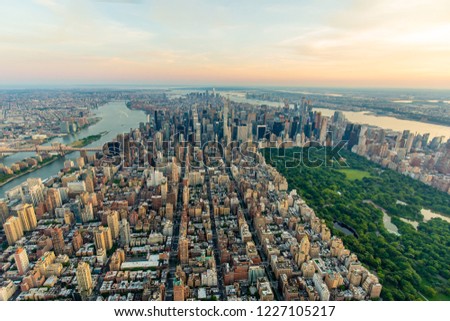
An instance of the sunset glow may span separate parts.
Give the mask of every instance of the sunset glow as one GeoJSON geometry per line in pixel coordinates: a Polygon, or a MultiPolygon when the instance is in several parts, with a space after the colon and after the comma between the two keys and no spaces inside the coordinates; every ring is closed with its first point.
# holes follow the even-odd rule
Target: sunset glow
{"type": "Polygon", "coordinates": [[[151,1],[26,0],[20,1],[5,1],[0,30],[0,85],[31,84],[179,84],[330,86],[403,87],[450,88],[450,4],[447,0],[427,1],[423,0],[337,1],[216,1],[196,0],[188,4],[184,1],[151,1]]]}

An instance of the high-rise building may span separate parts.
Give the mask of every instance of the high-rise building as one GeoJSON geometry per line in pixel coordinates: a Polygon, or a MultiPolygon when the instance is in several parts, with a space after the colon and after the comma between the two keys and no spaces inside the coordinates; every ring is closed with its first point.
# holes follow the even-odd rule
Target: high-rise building
{"type": "Polygon", "coordinates": [[[94,185],[92,177],[89,175],[87,175],[85,180],[86,190],[87,192],[92,193],[94,192],[94,185]]]}
{"type": "Polygon", "coordinates": [[[9,210],[6,202],[2,200],[0,200],[0,223],[2,223],[3,224],[9,216],[9,210]]]}
{"type": "Polygon", "coordinates": [[[341,111],[335,111],[333,118],[333,122],[336,123],[341,123],[345,121],[345,116],[343,112],[341,111]]]}
{"type": "Polygon", "coordinates": [[[125,253],[123,249],[119,249],[115,251],[111,257],[111,258],[109,266],[111,271],[119,271],[121,267],[121,265],[125,260],[125,253]]]}
{"type": "Polygon", "coordinates": [[[161,180],[161,186],[160,184],[161,192],[161,197],[164,203],[166,202],[168,190],[168,185],[166,177],[161,180]]]}
{"type": "Polygon", "coordinates": [[[273,124],[272,129],[272,131],[278,138],[283,131],[284,131],[284,127],[285,125],[283,121],[279,119],[276,119],[273,124]]]}
{"type": "Polygon", "coordinates": [[[188,204],[190,195],[189,188],[188,186],[184,186],[183,188],[182,197],[183,205],[187,205],[188,204]]]}
{"type": "Polygon", "coordinates": [[[54,214],[55,209],[58,208],[62,206],[62,202],[61,197],[59,190],[55,188],[52,188],[47,191],[46,205],[48,213],[54,214]]]}
{"type": "Polygon", "coordinates": [[[100,226],[94,230],[94,239],[95,245],[97,250],[101,249],[108,250],[112,248],[113,243],[112,239],[111,230],[107,227],[100,226]]]}
{"type": "MultiPolygon", "coordinates": [[[[37,260],[34,269],[37,270],[43,275],[47,276],[51,274],[51,272],[52,266],[55,261],[56,257],[54,252],[52,251],[47,251],[37,260]]],[[[52,267],[57,267],[57,265],[56,265],[52,267]]]]}
{"type": "Polygon", "coordinates": [[[422,140],[422,148],[426,148],[428,146],[429,136],[430,138],[430,133],[427,133],[423,135],[422,140]]]}
{"type": "Polygon", "coordinates": [[[28,256],[25,249],[21,247],[17,249],[14,255],[14,259],[16,264],[19,275],[24,275],[28,270],[29,265],[29,261],[28,256]]]}
{"type": "Polygon", "coordinates": [[[122,246],[129,246],[130,242],[130,228],[129,223],[126,219],[122,219],[120,225],[120,242],[122,246]]]}
{"type": "Polygon", "coordinates": [[[75,223],[75,219],[73,213],[68,210],[66,212],[65,210],[64,216],[64,220],[65,224],[70,225],[74,224],[75,223]]]}
{"type": "Polygon", "coordinates": [[[55,254],[58,255],[63,254],[65,245],[64,241],[63,232],[61,228],[54,228],[51,233],[51,237],[55,254]]]}
{"type": "Polygon", "coordinates": [[[78,157],[76,160],[77,165],[81,170],[85,165],[85,159],[82,157],[78,157]]]}
{"type": "Polygon", "coordinates": [[[185,293],[186,291],[186,287],[182,279],[180,279],[174,281],[173,289],[174,297],[174,301],[185,301],[186,297],[185,293]]]}
{"type": "Polygon", "coordinates": [[[405,146],[407,154],[408,152],[408,155],[411,151],[412,145],[413,145],[414,137],[415,137],[413,133],[409,133],[407,138],[405,146]]]}
{"type": "Polygon", "coordinates": [[[9,245],[13,245],[16,241],[23,237],[24,233],[23,234],[23,229],[21,221],[18,217],[12,216],[10,216],[3,225],[3,226],[7,239],[9,245]]]}
{"type": "Polygon", "coordinates": [[[94,215],[93,206],[92,202],[88,202],[85,207],[81,214],[81,219],[83,223],[88,222],[94,220],[94,215]]]}
{"type": "Polygon", "coordinates": [[[257,137],[258,141],[264,139],[266,136],[267,126],[265,125],[258,125],[257,128],[257,137]]]}
{"type": "Polygon", "coordinates": [[[29,197],[27,197],[35,206],[42,202],[44,202],[44,186],[40,178],[31,178],[27,179],[27,184],[29,197]]]}
{"type": "Polygon", "coordinates": [[[0,283],[0,301],[7,301],[13,296],[17,289],[17,285],[11,280],[7,280],[4,282],[0,283]]]}
{"type": "Polygon", "coordinates": [[[321,125],[319,133],[319,142],[322,144],[324,144],[326,139],[327,129],[328,119],[327,117],[323,117],[321,120],[321,125]]]}
{"type": "Polygon", "coordinates": [[[237,140],[238,140],[243,143],[249,142],[248,141],[249,137],[251,133],[249,126],[246,125],[248,124],[242,124],[237,127],[237,140]]]}
{"type": "Polygon", "coordinates": [[[84,262],[80,262],[78,265],[76,272],[77,280],[78,284],[78,288],[82,296],[89,296],[92,292],[93,286],[90,268],[89,264],[88,264],[84,262]]]}
{"type": "Polygon", "coordinates": [[[180,262],[183,264],[188,264],[189,260],[189,241],[188,239],[183,237],[183,238],[180,239],[179,246],[179,254],[180,262]]]}
{"type": "Polygon", "coordinates": [[[117,239],[119,236],[119,213],[116,211],[111,211],[107,216],[107,223],[110,230],[112,239],[117,239]]]}
{"type": "Polygon", "coordinates": [[[289,129],[289,137],[294,140],[300,128],[299,119],[301,119],[297,116],[296,115],[293,119],[289,129]]]}
{"type": "Polygon", "coordinates": [[[195,129],[195,145],[196,145],[200,146],[201,142],[201,124],[202,123],[198,122],[193,123],[195,124],[194,131],[195,129]]]}
{"type": "Polygon", "coordinates": [[[31,204],[21,204],[14,208],[15,209],[21,221],[22,225],[24,231],[32,231],[37,225],[37,221],[35,213],[34,208],[31,204]]]}
{"type": "Polygon", "coordinates": [[[83,243],[83,239],[81,233],[79,231],[75,231],[73,235],[72,244],[74,251],[77,251],[82,247],[83,243]]]}
{"type": "Polygon", "coordinates": [[[224,102],[223,115],[223,137],[226,141],[228,144],[230,140],[229,134],[228,119],[228,115],[229,103],[228,99],[224,102]]]}

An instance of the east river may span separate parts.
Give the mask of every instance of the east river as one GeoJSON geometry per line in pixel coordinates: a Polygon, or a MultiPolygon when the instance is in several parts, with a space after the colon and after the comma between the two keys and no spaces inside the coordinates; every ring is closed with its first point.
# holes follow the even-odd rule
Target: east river
{"type": "MultiPolygon", "coordinates": [[[[84,147],[102,146],[106,142],[110,141],[120,133],[127,132],[132,128],[138,127],[140,122],[146,122],[146,113],[138,110],[131,110],[127,108],[124,101],[115,101],[102,106],[95,110],[95,116],[101,117],[100,121],[82,130],[75,134],[53,139],[45,145],[49,145],[54,142],[60,142],[67,145],[73,142],[88,136],[98,134],[104,132],[108,132],[101,139],[90,144],[84,147]]],[[[4,193],[10,189],[24,182],[29,178],[35,178],[39,177],[43,179],[57,174],[64,166],[64,161],[68,159],[74,159],[80,156],[78,152],[73,152],[58,160],[33,172],[24,175],[19,177],[0,187],[0,198],[4,198],[4,193]]],[[[17,153],[9,156],[0,161],[9,166],[13,163],[36,154],[32,152],[25,153],[17,153]]]]}

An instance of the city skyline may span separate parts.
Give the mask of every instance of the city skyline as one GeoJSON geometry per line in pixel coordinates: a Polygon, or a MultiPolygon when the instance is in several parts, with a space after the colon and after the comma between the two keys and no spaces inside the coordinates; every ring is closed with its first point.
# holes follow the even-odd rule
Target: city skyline
{"type": "MultiPolygon", "coordinates": [[[[3,93],[0,113],[2,125],[0,153],[8,150],[0,166],[0,263],[0,300],[174,301],[210,300],[214,301],[331,300],[447,300],[450,292],[447,281],[449,256],[448,248],[450,213],[450,138],[430,134],[434,125],[423,120],[448,122],[448,109],[439,100],[426,104],[412,102],[403,117],[422,120],[411,122],[411,127],[395,130],[372,124],[353,122],[344,106],[367,105],[365,110],[382,115],[392,115],[386,98],[363,100],[361,96],[317,95],[279,91],[254,90],[245,94],[245,101],[230,99],[214,89],[181,93],[168,90],[128,90],[41,90],[7,91],[3,93]],[[73,153],[58,142],[71,146],[85,147],[73,153]],[[335,110],[329,110],[313,107],[323,104],[335,110]],[[51,149],[36,149],[40,142],[51,149]]],[[[395,117],[381,116],[386,123],[395,117]]]]}
{"type": "Polygon", "coordinates": [[[0,307],[3,320],[63,318],[67,320],[133,317],[208,319],[329,317],[342,321],[353,315],[366,321],[404,317],[415,320],[444,315],[450,299],[450,0],[414,0],[213,0],[3,0],[0,27],[0,258],[0,307]],[[20,309],[21,302],[33,302],[33,309],[20,309]]]}
{"type": "Polygon", "coordinates": [[[450,5],[444,1],[436,1],[432,7],[424,0],[404,1],[379,1],[370,4],[362,1],[323,1],[314,4],[304,1],[285,1],[275,4],[268,1],[249,1],[245,3],[196,1],[188,3],[173,0],[170,4],[151,1],[75,1],[30,0],[18,3],[10,1],[4,6],[7,12],[0,27],[1,37],[1,58],[4,63],[0,86],[75,85],[79,84],[108,85],[120,84],[161,85],[192,85],[307,86],[316,87],[449,88],[450,74],[450,25],[448,21],[450,5]]]}

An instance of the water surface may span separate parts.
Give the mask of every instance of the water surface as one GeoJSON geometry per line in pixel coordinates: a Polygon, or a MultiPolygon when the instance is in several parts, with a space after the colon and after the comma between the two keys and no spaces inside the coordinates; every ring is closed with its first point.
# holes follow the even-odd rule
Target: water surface
{"type": "MultiPolygon", "coordinates": [[[[114,101],[99,107],[94,114],[102,119],[95,124],[86,128],[75,134],[62,137],[57,137],[44,145],[49,145],[54,142],[60,142],[67,145],[73,142],[88,136],[98,134],[104,132],[108,132],[101,139],[86,146],[89,147],[101,146],[106,142],[110,141],[120,133],[129,132],[130,129],[138,127],[140,122],[146,122],[146,113],[138,110],[131,110],[127,108],[124,101],[114,101]]],[[[22,176],[0,187],[0,198],[4,198],[4,193],[10,189],[24,182],[29,178],[40,178],[44,179],[57,174],[64,166],[64,161],[68,159],[73,160],[80,156],[78,152],[73,152],[57,160],[51,164],[43,167],[33,172],[22,176]]],[[[36,154],[32,152],[18,153],[9,156],[2,160],[5,165],[9,166],[13,163],[36,154]]]]}

